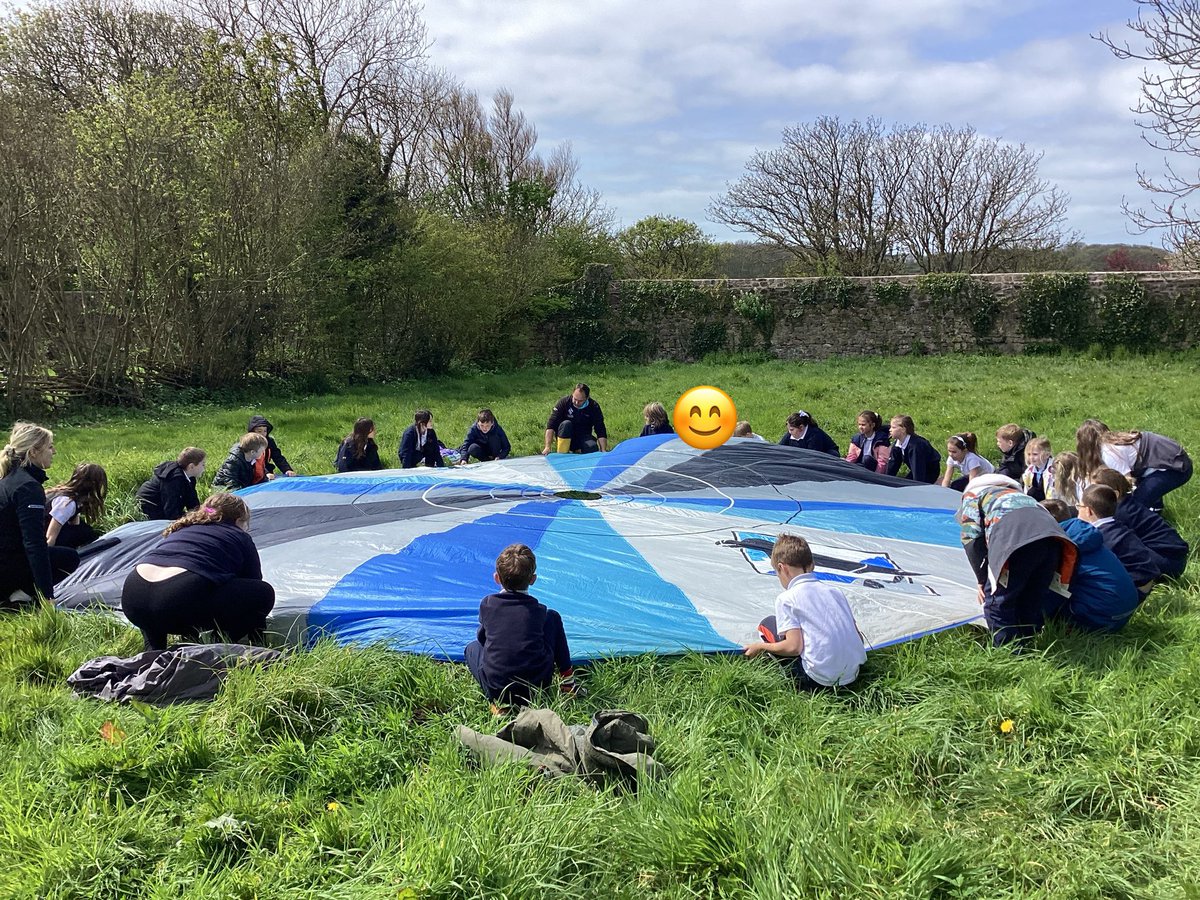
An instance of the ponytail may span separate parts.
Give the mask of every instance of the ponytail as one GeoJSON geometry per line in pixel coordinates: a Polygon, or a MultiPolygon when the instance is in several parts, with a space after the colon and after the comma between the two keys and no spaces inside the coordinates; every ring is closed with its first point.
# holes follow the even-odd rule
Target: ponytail
{"type": "Polygon", "coordinates": [[[28,464],[28,454],[53,440],[53,434],[50,430],[32,423],[18,422],[13,425],[8,442],[0,453],[0,478],[6,477],[17,468],[28,464]]]}

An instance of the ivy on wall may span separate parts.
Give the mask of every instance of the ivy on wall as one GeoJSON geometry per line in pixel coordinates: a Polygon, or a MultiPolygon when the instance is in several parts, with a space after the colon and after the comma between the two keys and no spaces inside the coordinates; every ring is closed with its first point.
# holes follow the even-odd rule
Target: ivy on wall
{"type": "MultiPolygon", "coordinates": [[[[548,306],[556,310],[548,318],[564,358],[586,360],[601,358],[644,360],[663,355],[696,360],[712,353],[738,349],[772,353],[780,317],[795,321],[816,315],[815,325],[837,322],[839,309],[851,317],[871,308],[884,318],[923,311],[967,323],[979,349],[996,346],[999,323],[1008,323],[999,339],[1022,337],[1027,352],[1057,348],[1083,349],[1095,345],[1138,352],[1161,347],[1168,336],[1184,346],[1200,339],[1200,289],[1184,286],[1179,300],[1164,290],[1147,290],[1144,279],[1117,272],[1095,284],[1083,273],[1038,273],[1025,276],[1019,284],[959,273],[934,273],[903,279],[872,280],[834,276],[800,279],[739,290],[722,281],[622,281],[614,288],[610,266],[590,266],[582,279],[553,290],[548,306]]],[[[928,352],[939,352],[944,331],[930,330],[928,352]]],[[[918,316],[908,318],[919,329],[923,320],[918,316]]]]}
{"type": "Polygon", "coordinates": [[[754,291],[748,291],[737,295],[733,301],[733,308],[746,322],[750,324],[761,340],[763,350],[769,349],[774,333],[776,325],[776,314],[774,305],[759,293],[754,291]]]}
{"type": "Polygon", "coordinates": [[[933,310],[940,314],[960,313],[965,316],[976,339],[982,341],[992,333],[1002,307],[993,286],[989,281],[973,277],[965,273],[930,273],[919,276],[915,279],[917,289],[930,299],[933,310]]]}
{"type": "Polygon", "coordinates": [[[1138,351],[1150,350],[1160,345],[1169,327],[1169,316],[1162,304],[1147,297],[1144,286],[1137,278],[1127,275],[1113,274],[1105,278],[1096,301],[1098,319],[1096,339],[1105,348],[1123,347],[1138,351]]]}
{"type": "Polygon", "coordinates": [[[1018,290],[1019,321],[1023,332],[1028,337],[1049,339],[1051,344],[1075,349],[1086,348],[1091,341],[1090,316],[1093,307],[1088,275],[1076,273],[1039,273],[1027,275],[1018,290]]]}

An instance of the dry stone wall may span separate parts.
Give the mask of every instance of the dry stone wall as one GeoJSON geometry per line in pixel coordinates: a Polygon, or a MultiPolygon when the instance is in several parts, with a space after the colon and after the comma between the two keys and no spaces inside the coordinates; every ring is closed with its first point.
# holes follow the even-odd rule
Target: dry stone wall
{"type": "Polygon", "coordinates": [[[917,275],[863,278],[767,278],[731,280],[655,281],[612,280],[609,268],[594,265],[580,281],[562,288],[563,311],[546,325],[542,341],[551,361],[606,356],[640,359],[693,360],[712,352],[763,352],[779,358],[803,360],[847,356],[992,352],[1010,354],[1098,344],[1135,350],[1182,349],[1200,345],[1200,272],[1097,273],[964,275],[917,275]]]}

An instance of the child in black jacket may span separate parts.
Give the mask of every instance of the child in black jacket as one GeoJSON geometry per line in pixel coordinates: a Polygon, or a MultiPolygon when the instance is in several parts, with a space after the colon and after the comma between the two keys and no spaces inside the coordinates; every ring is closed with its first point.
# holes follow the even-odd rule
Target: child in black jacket
{"type": "Polygon", "coordinates": [[[466,664],[490,701],[507,705],[527,705],[530,701],[530,690],[551,686],[556,668],[563,678],[563,690],[569,693],[574,691],[570,653],[561,617],[527,593],[528,587],[536,581],[536,559],[531,549],[523,544],[513,544],[503,550],[497,559],[494,580],[505,590],[484,598],[480,607],[480,624],[477,639],[466,646],[464,654],[466,664]]]}

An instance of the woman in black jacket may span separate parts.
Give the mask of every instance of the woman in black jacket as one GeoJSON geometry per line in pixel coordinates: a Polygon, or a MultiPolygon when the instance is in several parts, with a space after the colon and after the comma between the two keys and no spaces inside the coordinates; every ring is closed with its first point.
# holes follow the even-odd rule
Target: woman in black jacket
{"type": "Polygon", "coordinates": [[[375,426],[372,419],[363,417],[357,420],[350,435],[346,437],[340,445],[335,460],[335,469],[338,473],[361,471],[375,471],[383,469],[375,440],[375,426]]]}
{"type": "Polygon", "coordinates": [[[52,431],[34,424],[19,422],[13,426],[8,442],[0,453],[0,608],[31,599],[39,593],[47,599],[53,599],[56,574],[60,577],[73,570],[78,563],[77,552],[69,548],[49,548],[46,538],[46,497],[43,485],[47,478],[45,470],[51,465],[55,454],[52,431]]]}

